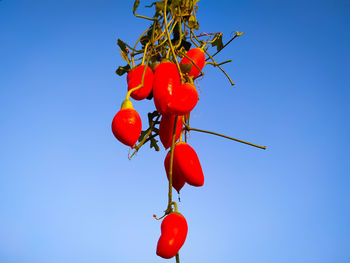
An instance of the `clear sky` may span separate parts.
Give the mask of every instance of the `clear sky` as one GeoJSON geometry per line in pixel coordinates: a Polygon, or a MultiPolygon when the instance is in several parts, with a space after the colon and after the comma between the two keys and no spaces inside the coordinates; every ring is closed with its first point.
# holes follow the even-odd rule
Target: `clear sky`
{"type": "MultiPolygon", "coordinates": [[[[216,57],[221,61],[232,58],[233,62],[223,66],[237,84],[234,89],[218,69],[204,68],[205,76],[200,82],[200,100],[192,115],[191,126],[216,131],[269,147],[265,151],[205,134],[192,133],[189,142],[198,153],[205,175],[205,185],[200,188],[184,186],[179,207],[189,225],[188,237],[180,253],[181,262],[276,263],[350,263],[349,150],[349,105],[350,62],[349,50],[350,2],[346,0],[267,0],[203,1],[199,1],[200,32],[223,32],[225,42],[237,31],[246,32],[216,57]]],[[[128,148],[117,141],[111,132],[110,124],[126,93],[126,78],[115,75],[116,66],[123,65],[116,42],[118,37],[132,44],[150,23],[132,16],[132,1],[101,0],[47,1],[1,0],[0,6],[0,263],[101,263],[170,262],[156,256],[155,249],[160,233],[160,222],[153,219],[152,214],[161,215],[167,204],[167,182],[163,165],[166,151],[155,152],[145,146],[132,161],[127,160],[128,148]]],[[[133,103],[146,123],[146,113],[155,109],[151,101],[133,103]]],[[[152,2],[141,0],[141,9],[152,2]]]]}

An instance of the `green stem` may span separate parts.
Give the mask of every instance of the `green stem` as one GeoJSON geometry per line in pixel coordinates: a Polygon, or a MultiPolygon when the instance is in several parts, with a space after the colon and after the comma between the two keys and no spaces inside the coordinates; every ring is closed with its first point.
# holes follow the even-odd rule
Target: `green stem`
{"type": "Polygon", "coordinates": [[[232,60],[228,60],[220,63],[206,62],[205,65],[209,64],[214,66],[214,67],[225,64],[231,62],[232,62],[232,60]]]}
{"type": "Polygon", "coordinates": [[[179,22],[179,38],[180,38],[178,43],[176,44],[175,49],[178,49],[180,46],[182,42],[183,36],[181,24],[181,17],[179,17],[177,22],[179,22]]]}
{"type": "Polygon", "coordinates": [[[160,117],[160,114],[153,123],[152,121],[152,123],[150,127],[149,127],[147,132],[143,139],[141,140],[139,144],[134,147],[134,152],[128,157],[130,161],[131,160],[133,156],[137,153],[140,148],[153,137],[157,136],[155,135],[150,136],[153,130],[154,126],[158,121],[160,117]]]}
{"type": "Polygon", "coordinates": [[[192,43],[196,45],[196,47],[200,48],[200,46],[194,41],[192,35],[193,37],[192,30],[193,29],[191,29],[185,24],[190,30],[190,38],[192,43]]]}
{"type": "Polygon", "coordinates": [[[193,31],[193,30],[192,28],[190,32],[191,34],[196,40],[201,46],[203,42],[204,41],[199,40],[196,36],[193,31]]]}
{"type": "Polygon", "coordinates": [[[138,15],[134,13],[134,16],[137,17],[142,18],[148,20],[154,21],[157,19],[153,18],[147,17],[146,16],[138,15]]]}
{"type": "Polygon", "coordinates": [[[143,58],[142,59],[142,63],[140,64],[144,65],[145,60],[148,46],[149,46],[150,42],[148,42],[145,47],[144,50],[143,58]]]}
{"type": "MultiPolygon", "coordinates": [[[[143,87],[145,74],[147,69],[150,57],[148,55],[146,65],[144,69],[142,77],[141,84],[134,88],[133,88],[128,91],[126,96],[126,100],[129,100],[131,93],[143,87]]],[[[146,53],[149,43],[147,43],[145,47],[145,52],[143,58],[142,65],[144,62],[144,58],[146,57],[146,53]]]]}
{"type": "MultiPolygon", "coordinates": [[[[165,27],[162,31],[157,37],[154,41],[155,42],[160,40],[161,38],[165,33],[165,29],[166,31],[165,27]]],[[[171,24],[175,18],[176,17],[172,17],[172,18],[169,22],[169,24],[171,24]]],[[[161,26],[160,28],[164,27],[163,26],[163,22],[161,26]]],[[[165,39],[167,39],[166,37],[165,39]]]]}
{"type": "MultiPolygon", "coordinates": [[[[232,37],[227,43],[223,45],[222,49],[219,50],[210,57],[213,57],[223,50],[226,46],[232,42],[237,36],[238,38],[238,36],[236,32],[235,36],[232,37]]],[[[210,58],[205,59],[207,60],[210,58]]]]}
{"type": "Polygon", "coordinates": [[[235,85],[229,76],[221,67],[214,59],[207,51],[206,49],[203,49],[204,51],[209,57],[213,62],[215,65],[213,66],[216,66],[223,72],[230,82],[232,86],[235,85]]]}
{"type": "Polygon", "coordinates": [[[184,53],[184,57],[185,57],[189,60],[190,60],[191,63],[200,71],[200,75],[198,77],[205,75],[204,74],[197,64],[194,62],[194,60],[189,57],[185,54],[184,53]]]}
{"type": "Polygon", "coordinates": [[[176,132],[177,122],[178,116],[175,116],[174,124],[173,129],[172,141],[170,153],[170,164],[168,176],[169,183],[168,198],[168,206],[167,211],[169,214],[172,210],[171,206],[172,202],[172,184],[173,166],[174,152],[175,142],[176,132]]]}
{"type": "MultiPolygon", "coordinates": [[[[161,42],[154,47],[155,48],[157,48],[163,45],[164,43],[168,41],[167,35],[162,41],[163,42],[161,42]]],[[[170,35],[173,31],[175,27],[177,22],[176,23],[175,21],[170,29],[169,33],[170,35]]],[[[168,24],[170,25],[174,19],[173,17],[168,24]]],[[[166,29],[165,27],[162,33],[162,35],[165,33],[166,29]]]]}
{"type": "Polygon", "coordinates": [[[166,14],[167,2],[169,0],[165,0],[164,9],[164,19],[166,31],[169,44],[169,46],[171,49],[173,56],[174,59],[176,63],[176,65],[178,69],[181,78],[182,80],[182,76],[180,67],[178,62],[176,56],[173,45],[172,44],[169,31],[167,20],[167,12],[166,14]]]}
{"type": "Polygon", "coordinates": [[[214,42],[215,42],[219,35],[215,35],[212,40],[206,42],[205,44],[210,44],[214,42]]]}
{"type": "Polygon", "coordinates": [[[149,28],[147,28],[141,35],[137,40],[134,46],[133,50],[136,50],[136,47],[138,43],[144,35],[148,32],[149,28]]]}
{"type": "Polygon", "coordinates": [[[172,205],[174,206],[174,212],[177,213],[178,211],[178,207],[176,202],[174,201],[172,201],[171,204],[172,205]]]}
{"type": "Polygon", "coordinates": [[[206,133],[218,136],[232,140],[238,142],[246,144],[252,146],[262,149],[266,150],[266,146],[261,146],[248,142],[238,139],[221,134],[214,132],[198,129],[190,127],[187,123],[183,122],[185,126],[188,131],[192,131],[191,130],[199,132],[206,133]]]}
{"type": "Polygon", "coordinates": [[[176,255],[176,263],[180,263],[179,254],[178,252],[176,255]]]}

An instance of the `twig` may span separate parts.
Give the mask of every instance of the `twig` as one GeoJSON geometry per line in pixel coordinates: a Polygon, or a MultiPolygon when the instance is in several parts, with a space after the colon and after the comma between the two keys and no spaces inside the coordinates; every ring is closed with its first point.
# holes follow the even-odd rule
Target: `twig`
{"type": "Polygon", "coordinates": [[[185,126],[185,128],[189,131],[193,130],[194,131],[206,133],[222,137],[238,142],[246,144],[252,146],[262,149],[266,150],[266,146],[261,146],[248,142],[238,139],[221,134],[214,132],[198,129],[190,127],[187,123],[183,122],[185,126]]]}

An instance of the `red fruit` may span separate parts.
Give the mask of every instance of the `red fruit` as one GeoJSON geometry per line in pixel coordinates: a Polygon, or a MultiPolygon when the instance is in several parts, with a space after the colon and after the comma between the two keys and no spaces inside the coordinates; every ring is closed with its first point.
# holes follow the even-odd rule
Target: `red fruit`
{"type": "MultiPolygon", "coordinates": [[[[143,87],[140,88],[132,92],[130,96],[134,99],[137,100],[141,100],[145,99],[149,95],[152,90],[153,80],[153,73],[150,67],[147,66],[144,78],[143,87]]],[[[145,67],[145,65],[139,65],[131,70],[128,74],[127,76],[128,90],[129,90],[138,86],[142,83],[142,78],[145,67]]]]}
{"type": "Polygon", "coordinates": [[[176,169],[183,177],[187,183],[193,186],[202,186],[204,183],[204,177],[200,162],[196,153],[193,148],[184,142],[180,142],[175,145],[174,154],[174,166],[176,169]]]}
{"type": "Polygon", "coordinates": [[[135,145],[140,135],[142,127],[141,119],[137,111],[132,108],[131,101],[127,100],[123,102],[121,110],[116,114],[112,122],[112,131],[115,137],[121,142],[126,145],[131,147],[135,145]]]}
{"type": "Polygon", "coordinates": [[[179,73],[177,68],[175,64],[170,62],[161,62],[156,68],[154,76],[153,88],[153,92],[154,102],[158,112],[162,114],[170,113],[167,107],[170,101],[174,91],[175,90],[180,87],[181,81],[179,73]]]}
{"type": "MultiPolygon", "coordinates": [[[[161,119],[159,127],[159,136],[162,143],[165,148],[166,149],[167,149],[171,146],[172,142],[173,131],[175,119],[175,115],[165,114],[163,114],[161,119]]],[[[175,140],[176,141],[178,140],[183,126],[182,117],[183,116],[178,116],[176,127],[175,140]]]]}
{"type": "Polygon", "coordinates": [[[180,115],[187,115],[196,105],[198,101],[198,94],[196,89],[195,86],[189,83],[183,83],[179,88],[175,90],[170,102],[168,103],[168,107],[169,111],[173,114],[180,115]]]}
{"type": "Polygon", "coordinates": [[[191,71],[187,74],[192,77],[195,78],[199,76],[200,72],[198,69],[187,57],[188,57],[192,59],[195,64],[202,70],[204,66],[205,62],[205,55],[204,51],[200,48],[192,48],[194,49],[190,49],[186,54],[186,57],[184,56],[181,61],[180,63],[180,67],[182,64],[191,64],[192,66],[191,71]]]}
{"type": "Polygon", "coordinates": [[[158,241],[156,254],[162,258],[169,259],[175,256],[183,245],[186,239],[187,234],[188,230],[188,226],[186,220],[183,215],[176,212],[175,213],[171,213],[164,218],[161,225],[161,235],[158,241]]]}
{"type": "MultiPolygon", "coordinates": [[[[182,177],[181,173],[179,173],[173,163],[172,180],[172,185],[177,191],[179,193],[185,183],[185,179],[182,177]]],[[[164,165],[165,169],[168,179],[169,179],[170,163],[170,159],[171,155],[170,151],[169,151],[164,161],[164,165]]]]}

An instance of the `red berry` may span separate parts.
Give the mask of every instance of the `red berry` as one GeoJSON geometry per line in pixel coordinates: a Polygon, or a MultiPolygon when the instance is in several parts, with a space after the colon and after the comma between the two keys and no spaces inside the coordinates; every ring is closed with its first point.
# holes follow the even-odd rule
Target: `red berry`
{"type": "Polygon", "coordinates": [[[115,137],[121,142],[126,145],[131,147],[135,145],[140,135],[142,127],[141,119],[138,113],[132,108],[126,108],[120,110],[115,116],[112,122],[112,131],[115,137]]]}
{"type": "MultiPolygon", "coordinates": [[[[159,136],[162,143],[165,148],[166,149],[167,149],[171,146],[175,119],[175,115],[165,114],[163,114],[161,119],[159,127],[159,136]]],[[[176,141],[178,140],[183,126],[182,117],[183,116],[178,116],[176,127],[175,140],[176,141]]]]}
{"type": "Polygon", "coordinates": [[[200,162],[197,155],[195,151],[191,146],[184,142],[180,142],[175,145],[174,152],[174,166],[177,171],[181,174],[187,183],[193,186],[202,186],[204,183],[204,177],[200,162]]]}
{"type": "MultiPolygon", "coordinates": [[[[132,92],[130,96],[134,99],[137,100],[142,100],[146,98],[150,94],[152,90],[153,80],[153,73],[150,67],[147,66],[144,78],[143,87],[140,88],[132,92]]],[[[130,90],[138,86],[142,83],[142,79],[143,73],[145,69],[145,65],[139,65],[131,70],[128,74],[127,76],[128,90],[130,90]]]]}
{"type": "Polygon", "coordinates": [[[170,62],[161,62],[156,68],[154,76],[153,89],[153,94],[154,102],[158,112],[162,114],[170,113],[168,109],[168,104],[170,101],[173,94],[176,89],[180,87],[181,81],[179,73],[177,68],[175,64],[170,62]]]}
{"type": "Polygon", "coordinates": [[[180,67],[183,64],[191,64],[192,66],[191,70],[188,74],[188,75],[193,77],[194,78],[198,77],[198,76],[200,73],[199,68],[202,70],[205,64],[205,54],[203,50],[204,49],[198,48],[192,48],[194,49],[190,49],[182,59],[180,63],[180,67]],[[198,67],[198,68],[190,61],[187,57],[191,58],[193,61],[198,67]]]}
{"type": "Polygon", "coordinates": [[[188,230],[188,226],[186,220],[182,214],[176,213],[171,213],[164,218],[161,225],[161,235],[158,241],[157,246],[156,254],[162,258],[169,259],[175,256],[183,245],[186,239],[187,234],[188,230]]]}
{"type": "Polygon", "coordinates": [[[196,89],[195,86],[189,83],[185,83],[175,90],[168,105],[168,107],[169,111],[173,114],[180,115],[187,115],[196,105],[198,101],[198,94],[196,89]]]}
{"type": "MultiPolygon", "coordinates": [[[[185,179],[183,178],[181,173],[179,173],[173,163],[172,180],[172,186],[177,190],[178,194],[182,188],[185,184],[185,179]]],[[[170,163],[170,159],[171,155],[170,151],[169,151],[164,161],[164,165],[165,169],[168,179],[169,179],[170,163]]]]}

